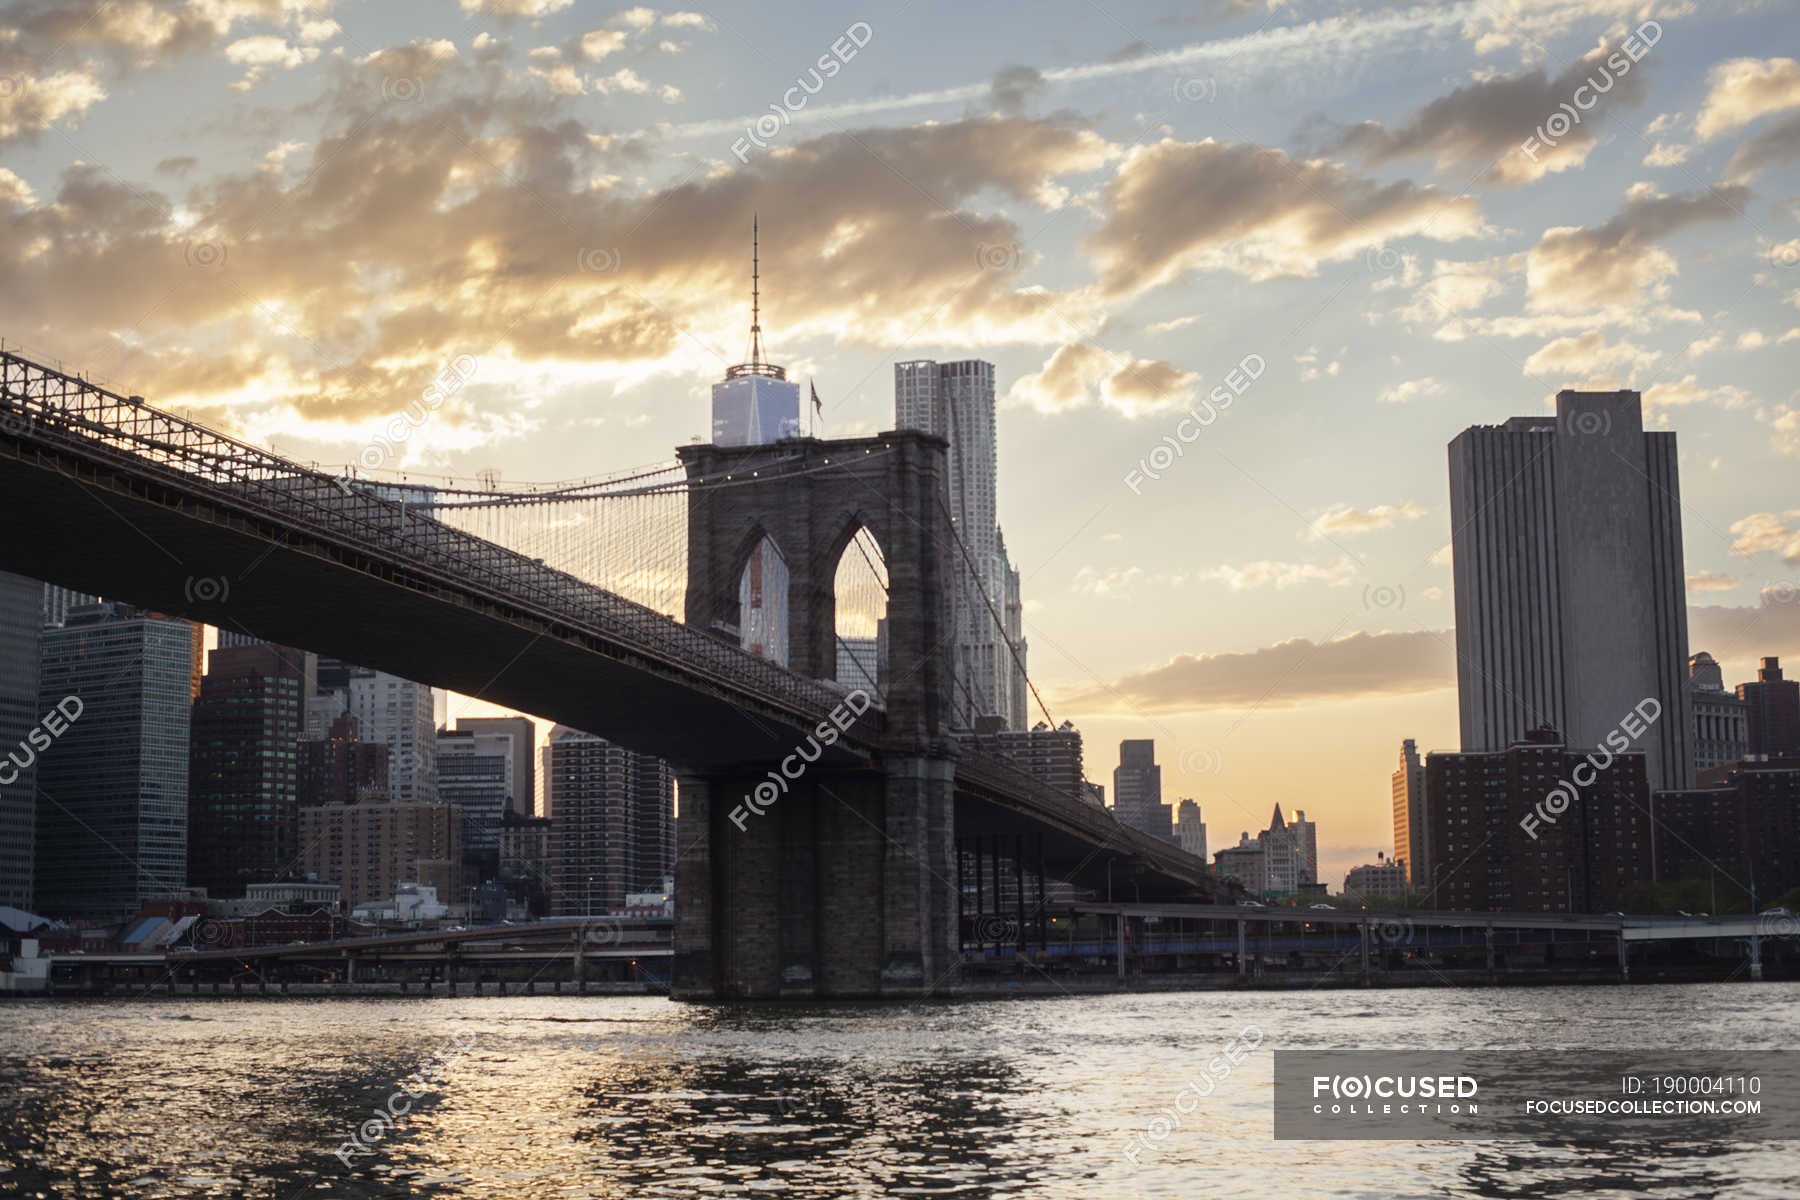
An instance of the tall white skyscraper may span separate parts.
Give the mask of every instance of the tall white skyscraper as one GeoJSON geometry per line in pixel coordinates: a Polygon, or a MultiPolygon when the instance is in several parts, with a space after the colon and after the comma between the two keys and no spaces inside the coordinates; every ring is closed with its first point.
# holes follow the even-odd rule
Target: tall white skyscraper
{"type": "Polygon", "coordinates": [[[1631,745],[1646,752],[1651,789],[1693,786],[1684,564],[1675,433],[1643,431],[1639,392],[1559,392],[1555,416],[1513,417],[1500,426],[1471,426],[1450,443],[1449,455],[1461,743],[1463,752],[1503,750],[1540,725],[1557,729],[1570,747],[1595,747],[1625,722],[1649,724],[1631,745]],[[1647,698],[1661,705],[1654,721],[1641,706],[1647,698]]]}
{"type": "MultiPolygon", "coordinates": [[[[787,379],[784,368],[765,359],[760,322],[760,278],[756,223],[753,218],[752,315],[746,361],[727,367],[724,379],[712,386],[712,443],[723,447],[765,444],[800,435],[798,384],[787,379]]],[[[777,547],[766,538],[752,552],[739,584],[739,639],[745,649],[785,666],[788,662],[788,568],[777,547]]]]}
{"type": "Polygon", "coordinates": [[[436,760],[437,745],[434,688],[382,672],[352,667],[348,680],[348,712],[357,718],[359,737],[366,742],[385,742],[389,747],[389,797],[394,802],[436,803],[438,799],[436,760]]]}
{"type": "Polygon", "coordinates": [[[1017,572],[1012,569],[997,522],[997,438],[993,363],[977,360],[949,362],[914,360],[895,364],[896,427],[933,433],[948,440],[950,518],[968,558],[956,551],[958,584],[953,593],[957,634],[958,714],[964,727],[973,728],[977,716],[1000,716],[1013,730],[1027,728],[1023,663],[1025,657],[1017,572]]]}

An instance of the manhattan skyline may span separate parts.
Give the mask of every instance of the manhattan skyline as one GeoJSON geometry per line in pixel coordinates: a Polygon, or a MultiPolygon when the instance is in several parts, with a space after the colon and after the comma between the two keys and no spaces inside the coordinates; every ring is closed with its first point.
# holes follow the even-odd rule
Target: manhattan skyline
{"type": "Polygon", "coordinates": [[[1055,719],[1080,725],[1100,780],[1120,739],[1155,737],[1167,801],[1194,796],[1222,847],[1281,803],[1319,821],[1324,878],[1388,849],[1388,777],[1401,737],[1443,750],[1457,746],[1445,446],[1464,427],[1549,411],[1559,388],[1642,390],[1647,428],[1679,434],[1691,649],[1717,657],[1728,686],[1753,677],[1758,656],[1800,654],[1800,520],[1791,489],[1800,425],[1786,364],[1800,335],[1800,237],[1792,147],[1800,68],[1778,55],[1780,16],[1747,4],[1653,17],[1655,42],[1553,146],[1547,121],[1646,18],[1627,3],[1406,6],[1220,3],[1180,15],[1159,5],[1053,6],[1029,23],[928,5],[885,17],[812,6],[668,10],[490,0],[415,5],[9,6],[0,20],[22,34],[0,47],[1,328],[21,346],[298,458],[352,464],[448,361],[473,357],[472,380],[380,464],[388,469],[549,481],[654,461],[707,429],[709,386],[738,355],[746,308],[742,231],[761,214],[764,324],[771,355],[819,387],[827,437],[891,428],[894,361],[981,358],[997,365],[1000,521],[1022,579],[1032,671],[1055,719]],[[1248,354],[1267,368],[1153,478],[1125,482],[1248,354]],[[792,92],[838,42],[837,70],[792,92]]]}

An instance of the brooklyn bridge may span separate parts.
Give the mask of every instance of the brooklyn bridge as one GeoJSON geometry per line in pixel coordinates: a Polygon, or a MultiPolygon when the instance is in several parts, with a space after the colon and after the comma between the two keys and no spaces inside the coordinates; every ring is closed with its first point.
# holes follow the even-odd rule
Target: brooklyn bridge
{"type": "Polygon", "coordinates": [[[1003,858],[1014,906],[1049,879],[1135,902],[1211,900],[1204,862],[983,750],[958,723],[951,590],[962,547],[946,503],[946,441],[915,430],[836,440],[799,437],[753,446],[684,445],[671,462],[558,485],[502,486],[496,479],[423,487],[300,463],[68,373],[0,351],[0,497],[19,515],[8,567],[44,580],[355,662],[585,730],[672,763],[680,779],[673,992],[685,999],[942,995],[957,990],[970,894],[999,913],[1003,858]],[[851,549],[879,561],[888,666],[873,694],[836,679],[837,571],[851,549]],[[738,645],[740,579],[764,538],[778,546],[789,570],[787,665],[738,645]]]}

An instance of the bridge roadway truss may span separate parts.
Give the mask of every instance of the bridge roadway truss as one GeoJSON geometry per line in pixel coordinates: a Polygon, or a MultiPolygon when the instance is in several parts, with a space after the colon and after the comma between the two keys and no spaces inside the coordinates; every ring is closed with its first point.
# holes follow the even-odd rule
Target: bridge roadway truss
{"type": "MultiPolygon", "coordinates": [[[[745,820],[732,812],[844,702],[845,688],[801,675],[535,559],[435,520],[400,487],[330,474],[0,350],[0,498],[16,516],[8,568],[66,586],[344,659],[564,723],[671,762],[680,780],[675,994],[691,998],[921,995],[955,990],[961,956],[954,841],[984,831],[1032,834],[1045,870],[1085,887],[1124,886],[1146,901],[1210,896],[1203,862],[960,742],[941,720],[949,679],[928,660],[952,661],[926,602],[901,636],[921,656],[914,689],[862,714],[765,813],[745,820]]],[[[864,497],[858,517],[889,528],[890,605],[905,609],[909,590],[942,580],[953,549],[939,536],[914,536],[906,556],[892,545],[942,512],[943,442],[913,431],[838,442],[797,440],[731,483],[731,506],[755,505],[757,495],[822,494],[835,466],[883,460],[911,477],[908,486],[881,491],[896,516],[864,497]]],[[[696,447],[688,485],[699,492],[717,476],[693,467],[715,448],[696,447]]]]}

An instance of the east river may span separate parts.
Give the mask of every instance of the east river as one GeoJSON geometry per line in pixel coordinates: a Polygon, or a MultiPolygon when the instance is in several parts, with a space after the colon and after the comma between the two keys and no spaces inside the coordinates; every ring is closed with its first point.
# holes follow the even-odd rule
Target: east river
{"type": "Polygon", "coordinates": [[[0,1197],[488,1197],[533,1198],[722,1196],[923,1197],[1371,1197],[1800,1197],[1800,1142],[1697,1141],[1649,1143],[1274,1142],[1270,1133],[1273,1048],[1789,1049],[1800,1039],[1800,984],[1122,995],[868,1007],[695,1007],[652,998],[55,1000],[0,1003],[0,1197]],[[1259,1043],[1178,1125],[1159,1115],[1249,1028],[1259,1043]]]}

